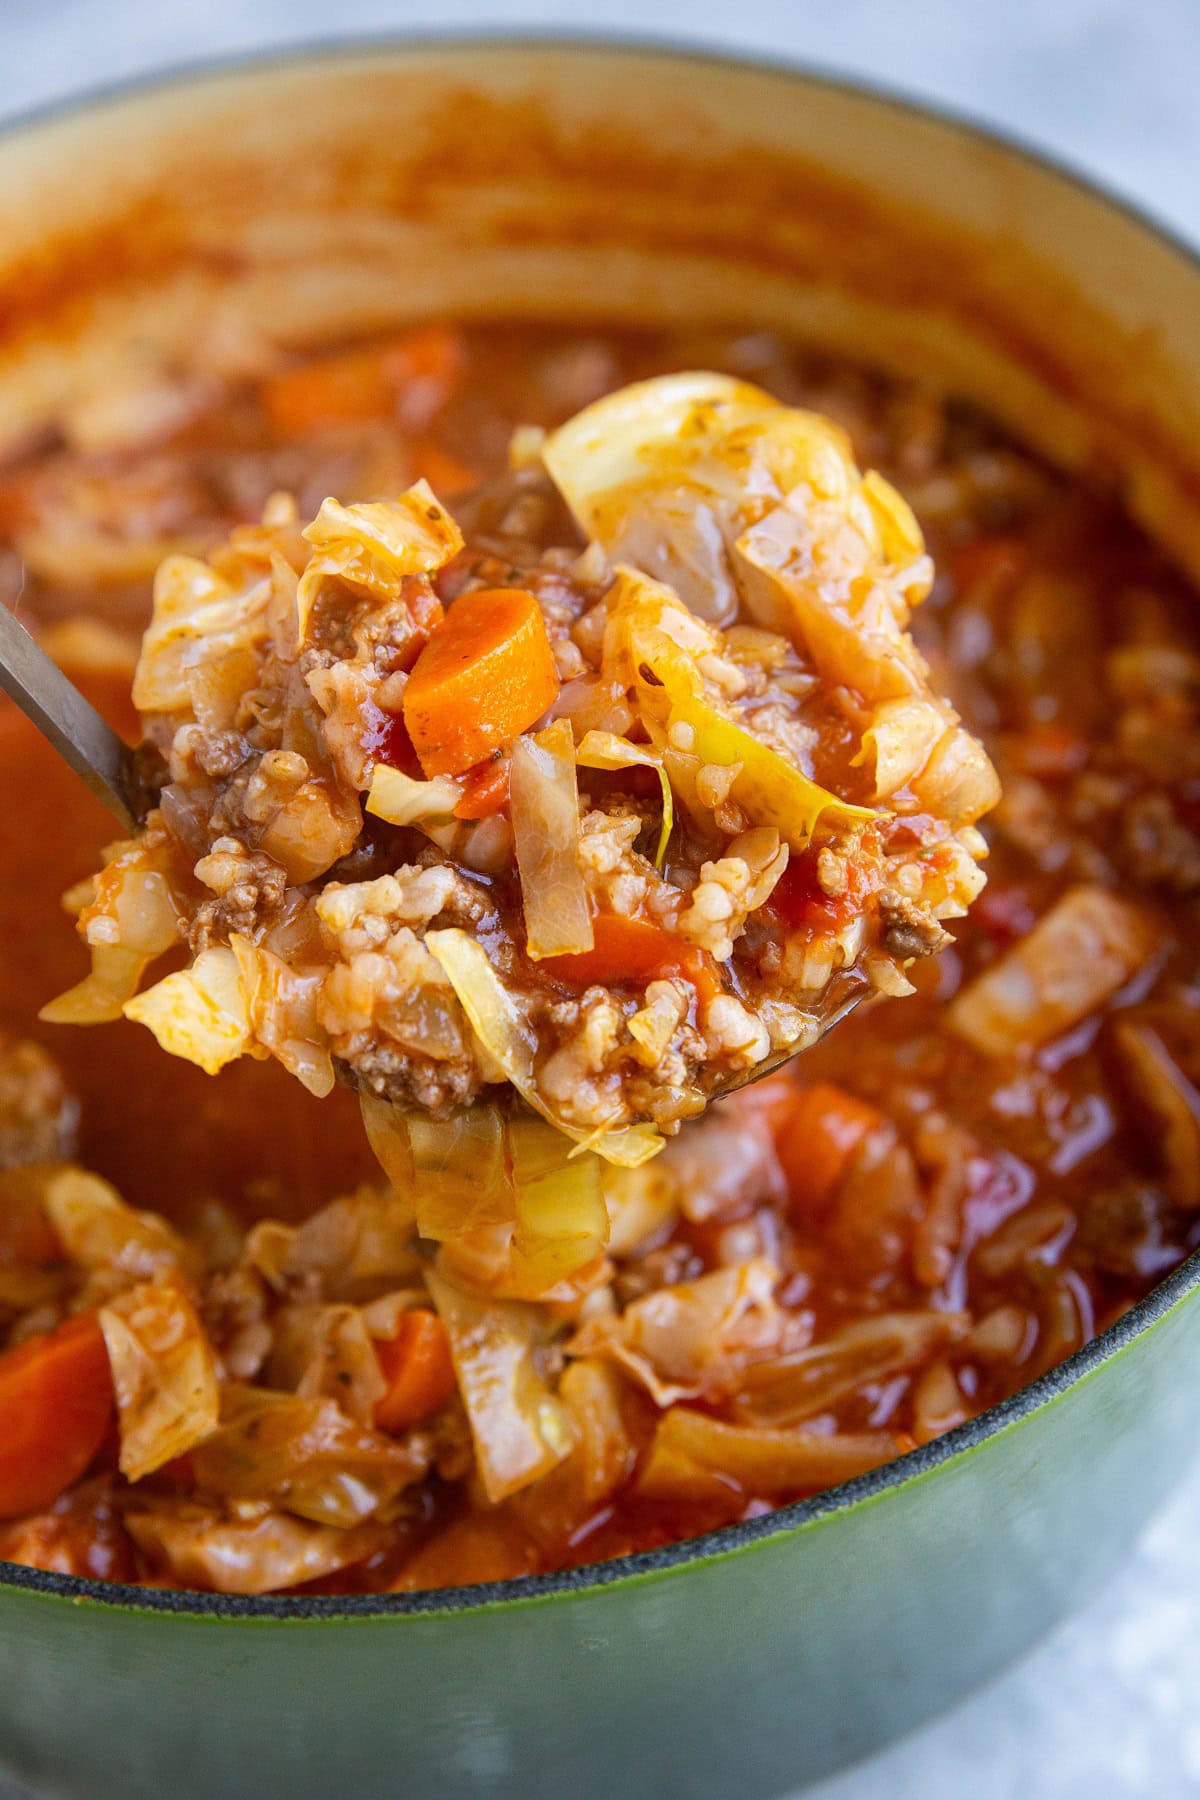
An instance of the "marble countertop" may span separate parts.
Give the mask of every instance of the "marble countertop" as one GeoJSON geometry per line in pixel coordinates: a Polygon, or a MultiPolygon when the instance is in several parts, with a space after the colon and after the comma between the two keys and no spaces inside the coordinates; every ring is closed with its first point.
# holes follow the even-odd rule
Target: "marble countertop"
{"type": "MultiPolygon", "coordinates": [[[[1010,0],[995,8],[964,0],[742,0],[734,8],[709,0],[530,0],[342,0],[336,8],[306,0],[10,0],[0,8],[0,63],[5,75],[0,117],[93,85],[192,59],[310,38],[444,25],[610,27],[786,56],[928,97],[1015,131],[1098,176],[1200,243],[1200,112],[1195,97],[1200,58],[1200,3],[1189,0],[1010,0]]],[[[883,1756],[809,1791],[811,1800],[1183,1800],[1200,1792],[1200,1465],[1152,1524],[1124,1572],[1091,1606],[1000,1681],[883,1756]]]]}

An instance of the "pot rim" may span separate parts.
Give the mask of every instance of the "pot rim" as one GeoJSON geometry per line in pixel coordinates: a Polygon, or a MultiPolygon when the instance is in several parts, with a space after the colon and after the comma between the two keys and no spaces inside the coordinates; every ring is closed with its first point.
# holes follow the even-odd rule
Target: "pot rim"
{"type": "MultiPolygon", "coordinates": [[[[924,1445],[847,1483],[758,1517],[657,1549],[541,1575],[404,1594],[245,1596],[151,1588],[54,1573],[0,1560],[0,1590],[24,1590],[106,1612],[170,1615],[195,1619],[306,1623],[473,1614],[583,1595],[657,1579],[747,1552],[878,1500],[974,1452],[1057,1400],[1116,1360],[1200,1286],[1199,1248],[1109,1328],[1009,1398],[924,1445]]],[[[941,126],[965,140],[986,142],[1013,159],[1032,165],[1138,226],[1200,272],[1200,248],[1145,206],[1018,133],[977,118],[968,111],[782,55],[758,54],[656,34],[581,28],[533,30],[519,26],[481,31],[469,26],[296,39],[264,47],[167,65],[40,103],[0,123],[0,144],[57,121],[181,87],[311,63],[333,63],[375,53],[550,51],[600,51],[678,63],[693,62],[820,88],[941,126]]]]}

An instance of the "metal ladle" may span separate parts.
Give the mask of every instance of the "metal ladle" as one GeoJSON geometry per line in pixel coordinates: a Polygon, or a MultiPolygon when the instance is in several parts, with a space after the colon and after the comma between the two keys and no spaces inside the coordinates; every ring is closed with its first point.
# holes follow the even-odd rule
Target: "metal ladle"
{"type": "Polygon", "coordinates": [[[148,807],[136,752],[127,746],[6,606],[0,606],[0,688],[14,701],[89,788],[109,809],[129,833],[142,824],[148,807]]]}

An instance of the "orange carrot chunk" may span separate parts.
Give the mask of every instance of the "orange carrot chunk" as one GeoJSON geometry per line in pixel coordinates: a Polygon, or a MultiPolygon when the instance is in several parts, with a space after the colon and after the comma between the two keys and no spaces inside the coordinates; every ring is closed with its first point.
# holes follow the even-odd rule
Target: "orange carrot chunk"
{"type": "Polygon", "coordinates": [[[449,396],[458,378],[462,361],[462,343],[455,332],[434,327],[418,329],[374,346],[345,349],[312,359],[265,380],[260,394],[270,424],[280,436],[288,437],[394,415],[399,392],[411,384],[422,384],[421,413],[430,418],[449,396]]]}
{"type": "Polygon", "coordinates": [[[85,1472],[104,1442],[116,1406],[105,1340],[95,1311],[68,1319],[51,1333],[31,1338],[0,1356],[0,1517],[13,1517],[49,1506],[85,1472]]]}
{"type": "Polygon", "coordinates": [[[594,948],[590,951],[541,959],[539,970],[573,986],[630,984],[641,988],[653,980],[679,975],[693,984],[701,1001],[708,1002],[722,990],[717,964],[708,953],[676,936],[651,920],[601,912],[593,920],[594,948]]]}
{"type": "Polygon", "coordinates": [[[402,714],[426,776],[463,774],[535,723],[548,709],[559,692],[559,680],[542,613],[534,596],[524,589],[485,589],[463,595],[453,604],[416,661],[404,692],[402,714]]]}
{"type": "Polygon", "coordinates": [[[431,1417],[447,1403],[455,1390],[455,1378],[446,1330],[439,1317],[429,1310],[414,1310],[403,1314],[395,1337],[376,1343],[376,1353],[387,1390],[375,1405],[375,1423],[381,1430],[397,1434],[431,1417]]]}
{"type": "Polygon", "coordinates": [[[868,1134],[885,1124],[884,1116],[874,1107],[832,1083],[818,1082],[799,1090],[791,1107],[775,1120],[777,1147],[795,1207],[801,1212],[829,1201],[845,1176],[854,1155],[868,1134]]]}

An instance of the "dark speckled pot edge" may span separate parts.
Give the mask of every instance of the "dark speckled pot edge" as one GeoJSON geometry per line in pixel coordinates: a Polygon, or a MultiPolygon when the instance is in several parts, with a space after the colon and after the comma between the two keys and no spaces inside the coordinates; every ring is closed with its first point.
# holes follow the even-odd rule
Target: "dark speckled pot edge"
{"type": "MultiPolygon", "coordinates": [[[[146,1588],[45,1572],[0,1560],[0,1590],[24,1590],[89,1612],[167,1615],[196,1622],[305,1623],[432,1618],[529,1608],[560,1599],[649,1584],[694,1568],[731,1561],[777,1541],[873,1506],[898,1489],[911,1489],[1023,1424],[1120,1359],[1140,1339],[1154,1330],[1200,1286],[1200,1249],[1123,1316],[1083,1348],[1000,1404],[931,1442],[850,1482],[768,1514],[660,1549],[549,1574],[404,1595],[249,1597],[146,1588]]],[[[296,40],[251,53],[200,59],[144,73],[27,109],[0,124],[0,142],[61,117],[92,113],[136,97],[218,78],[252,77],[271,68],[379,53],[568,50],[624,51],[802,81],[939,123],[969,140],[981,140],[1042,169],[1134,222],[1200,270],[1200,250],[1151,211],[1112,189],[1066,159],[968,113],[876,82],[851,79],[799,60],[749,56],[734,49],[649,35],[586,30],[481,32],[468,28],[296,40]]]]}

